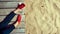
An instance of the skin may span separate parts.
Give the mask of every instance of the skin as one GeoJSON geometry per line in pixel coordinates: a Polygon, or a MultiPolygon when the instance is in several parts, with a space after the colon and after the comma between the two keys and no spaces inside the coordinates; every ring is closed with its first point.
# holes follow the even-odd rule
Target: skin
{"type": "MultiPolygon", "coordinates": [[[[20,8],[14,10],[15,15],[16,14],[19,14],[17,13],[23,9],[18,9],[20,8]]],[[[13,25],[16,27],[19,25],[18,21],[13,25]]]]}
{"type": "MultiPolygon", "coordinates": [[[[20,7],[14,10],[14,13],[16,14],[20,13],[18,12],[23,10],[21,9],[23,9],[25,5],[23,4],[21,4],[20,7]]],[[[13,25],[16,27],[19,25],[18,21],[13,25]]]]}

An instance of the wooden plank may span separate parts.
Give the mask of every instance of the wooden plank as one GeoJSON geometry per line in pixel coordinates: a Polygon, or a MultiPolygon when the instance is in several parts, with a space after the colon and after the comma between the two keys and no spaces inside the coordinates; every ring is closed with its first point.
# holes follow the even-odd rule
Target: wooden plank
{"type": "MultiPolygon", "coordinates": [[[[0,9],[0,16],[7,15],[15,9],[0,9]]],[[[24,11],[19,11],[20,14],[24,15],[24,11]]]]}
{"type": "Polygon", "coordinates": [[[13,32],[15,33],[10,33],[13,34],[26,34],[24,33],[17,33],[13,32]]]}
{"type": "MultiPolygon", "coordinates": [[[[25,23],[23,22],[21,22],[20,25],[15,28],[16,29],[25,29],[25,23]]],[[[8,25],[13,23],[15,22],[9,22],[8,25]]]]}
{"type": "MultiPolygon", "coordinates": [[[[1,23],[2,19],[3,21],[6,16],[0,16],[0,21],[1,23]]],[[[15,16],[12,21],[15,21],[16,20],[16,16],[15,16]]]]}
{"type": "Polygon", "coordinates": [[[5,1],[10,2],[20,2],[18,1],[23,2],[25,0],[0,0],[0,1],[4,1],[5,3],[5,1]]]}
{"type": "MultiPolygon", "coordinates": [[[[12,32],[13,33],[24,33],[25,31],[25,27],[24,22],[21,22],[21,24],[15,28],[12,32]]],[[[14,22],[9,22],[12,23],[14,22]]]]}
{"type": "MultiPolygon", "coordinates": [[[[25,29],[25,23],[23,22],[21,22],[19,26],[18,25],[16,29],[25,29]]],[[[15,22],[13,22],[8,23],[11,24],[15,22]]]]}
{"type": "Polygon", "coordinates": [[[10,33],[13,34],[26,34],[24,33],[17,33],[13,32],[15,33],[10,33]]]}
{"type": "Polygon", "coordinates": [[[18,34],[22,33],[21,34],[24,33],[25,33],[25,29],[15,29],[10,33],[13,34],[17,34],[20,33],[18,34]]]}
{"type": "Polygon", "coordinates": [[[12,31],[11,34],[16,33],[14,34],[21,33],[25,33],[25,27],[24,22],[20,22],[22,23],[12,31]]]}
{"type": "MultiPolygon", "coordinates": [[[[23,0],[0,0],[0,22],[13,10],[16,8],[18,3],[22,1],[23,3],[23,0]]],[[[21,21],[21,23],[18,27],[13,30],[11,34],[25,34],[25,25],[23,21],[21,21]]],[[[17,16],[16,16],[11,20],[10,24],[14,22],[15,21],[17,16]]],[[[22,16],[23,13],[24,12],[20,12],[22,16]]],[[[21,19],[24,20],[24,17],[21,19]]]]}
{"type": "Polygon", "coordinates": [[[17,32],[21,33],[24,33],[25,31],[25,29],[14,29],[13,32],[19,33],[17,32]]]}
{"type": "MultiPolygon", "coordinates": [[[[0,16],[0,23],[5,17],[7,16],[0,16]]],[[[15,16],[14,17],[11,21],[15,21],[17,17],[17,15],[15,16]]],[[[24,21],[25,17],[25,15],[22,15],[22,20],[20,21],[24,21]]]]}
{"type": "Polygon", "coordinates": [[[16,8],[19,2],[0,2],[0,9],[5,8],[16,8]]]}
{"type": "Polygon", "coordinates": [[[7,15],[15,9],[0,9],[0,15],[2,16],[3,15],[7,15]]]}

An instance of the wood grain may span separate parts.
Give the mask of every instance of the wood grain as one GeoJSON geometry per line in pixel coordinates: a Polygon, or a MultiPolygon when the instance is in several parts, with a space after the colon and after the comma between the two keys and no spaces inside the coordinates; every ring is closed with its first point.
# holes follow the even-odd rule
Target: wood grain
{"type": "Polygon", "coordinates": [[[0,0],[0,1],[4,2],[8,1],[6,2],[23,2],[25,0],[0,0]]]}
{"type": "MultiPolygon", "coordinates": [[[[15,10],[16,9],[0,9],[0,16],[5,16],[9,14],[11,12],[15,10]]],[[[24,15],[24,11],[20,11],[18,12],[22,15],[24,15]]]]}
{"type": "Polygon", "coordinates": [[[2,9],[7,8],[5,9],[12,8],[16,8],[19,2],[0,2],[0,9],[4,8],[2,9]]]}
{"type": "MultiPolygon", "coordinates": [[[[0,21],[1,23],[2,19],[3,21],[6,16],[0,16],[0,21]]],[[[24,22],[25,17],[26,16],[22,15],[22,20],[20,21],[24,22]]],[[[17,17],[17,15],[15,16],[14,17],[11,21],[15,21],[17,17]]]]}
{"type": "MultiPolygon", "coordinates": [[[[25,0],[0,0],[0,22],[11,12],[16,8],[19,2],[23,2],[25,0]]],[[[22,12],[18,12],[22,15],[22,20],[20,25],[11,32],[10,34],[25,34],[25,26],[24,19],[25,19],[23,11],[20,11],[22,12]]],[[[12,21],[8,24],[12,24],[16,19],[17,15],[11,20],[12,21]]]]}

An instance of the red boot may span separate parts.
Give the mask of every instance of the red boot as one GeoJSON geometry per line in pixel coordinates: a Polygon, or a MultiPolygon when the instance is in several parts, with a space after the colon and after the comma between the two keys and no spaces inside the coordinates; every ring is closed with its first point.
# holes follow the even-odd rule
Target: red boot
{"type": "Polygon", "coordinates": [[[21,9],[25,7],[25,4],[23,3],[19,3],[17,8],[21,9]]]}
{"type": "Polygon", "coordinates": [[[13,24],[17,23],[17,21],[19,25],[21,21],[21,17],[22,18],[20,14],[18,14],[17,19],[13,24]]]}
{"type": "Polygon", "coordinates": [[[17,21],[20,25],[21,19],[21,15],[19,13],[17,17],[17,21]]]}

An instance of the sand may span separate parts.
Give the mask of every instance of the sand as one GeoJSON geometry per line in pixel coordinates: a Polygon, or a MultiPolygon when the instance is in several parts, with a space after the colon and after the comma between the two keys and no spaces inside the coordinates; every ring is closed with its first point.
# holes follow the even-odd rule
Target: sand
{"type": "Polygon", "coordinates": [[[25,14],[26,18],[25,16],[26,29],[26,34],[60,34],[60,0],[26,0],[24,1],[26,5],[26,6],[24,10],[25,12],[25,14]]]}

